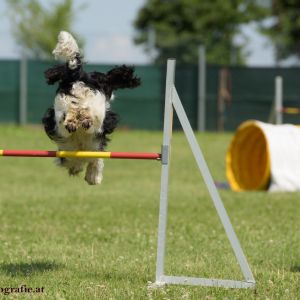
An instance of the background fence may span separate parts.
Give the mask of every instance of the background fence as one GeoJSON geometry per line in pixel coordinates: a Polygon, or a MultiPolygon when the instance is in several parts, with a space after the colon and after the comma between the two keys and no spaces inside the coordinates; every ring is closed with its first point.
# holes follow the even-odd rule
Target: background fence
{"type": "MultiPolygon", "coordinates": [[[[274,97],[274,78],[279,75],[283,77],[283,106],[300,107],[300,84],[298,83],[300,72],[300,68],[257,68],[232,67],[226,68],[227,74],[225,85],[228,87],[229,97],[222,110],[223,126],[225,130],[234,130],[242,122],[248,119],[256,119],[267,122],[271,110],[274,97]]],[[[121,126],[131,128],[158,130],[162,129],[163,119],[164,92],[165,74],[165,66],[151,66],[136,66],[136,73],[142,78],[142,86],[132,90],[120,90],[116,92],[116,98],[113,104],[113,110],[121,115],[121,126]]],[[[28,60],[27,65],[27,122],[36,124],[41,123],[41,118],[48,107],[52,105],[56,87],[48,86],[45,82],[43,74],[46,69],[52,66],[54,62],[48,62],[28,60]]],[[[0,123],[20,123],[20,61],[14,60],[0,60],[0,123]]],[[[196,130],[197,122],[198,92],[198,70],[196,65],[178,65],[176,71],[176,87],[192,125],[196,130]]],[[[220,119],[220,98],[222,82],[221,72],[225,70],[220,66],[207,66],[206,79],[206,122],[205,126],[207,130],[217,130],[220,119]]],[[[87,71],[96,71],[105,72],[114,66],[112,65],[86,65],[87,71]]],[[[300,115],[284,115],[284,122],[300,123],[300,115]]],[[[180,128],[176,118],[174,124],[176,130],[180,128]]]]}

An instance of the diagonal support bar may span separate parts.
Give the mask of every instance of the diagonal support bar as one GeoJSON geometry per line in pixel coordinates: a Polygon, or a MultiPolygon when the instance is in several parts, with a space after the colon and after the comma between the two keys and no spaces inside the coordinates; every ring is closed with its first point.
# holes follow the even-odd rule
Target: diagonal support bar
{"type": "Polygon", "coordinates": [[[205,182],[217,212],[225,230],[241,269],[246,281],[254,282],[254,278],[247,261],[234,230],[219,194],[213,180],[203,155],[189,122],[183,107],[180,100],[175,87],[173,85],[173,95],[172,102],[187,139],[197,163],[199,169],[205,182]]]}

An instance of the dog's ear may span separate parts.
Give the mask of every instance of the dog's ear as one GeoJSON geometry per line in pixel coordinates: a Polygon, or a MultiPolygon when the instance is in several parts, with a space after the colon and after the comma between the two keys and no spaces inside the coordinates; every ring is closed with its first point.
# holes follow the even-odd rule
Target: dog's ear
{"type": "Polygon", "coordinates": [[[44,73],[46,80],[47,84],[52,85],[57,82],[61,81],[62,82],[69,83],[74,82],[78,80],[83,76],[84,76],[84,72],[81,64],[76,67],[78,68],[74,69],[70,69],[67,64],[64,65],[56,66],[45,71],[44,73]]]}
{"type": "Polygon", "coordinates": [[[112,89],[108,83],[107,80],[106,74],[94,71],[94,72],[89,73],[85,73],[82,79],[82,81],[86,83],[89,86],[94,89],[99,89],[97,90],[103,91],[110,99],[110,97],[112,93],[112,89]]]}
{"type": "Polygon", "coordinates": [[[57,82],[61,80],[62,80],[65,75],[66,69],[65,65],[59,65],[61,66],[56,66],[45,71],[44,73],[46,80],[47,84],[52,85],[57,82]]]}
{"type": "Polygon", "coordinates": [[[106,78],[107,84],[112,87],[110,88],[113,90],[121,88],[134,88],[140,85],[142,83],[141,82],[140,78],[136,77],[134,74],[134,69],[133,67],[129,67],[125,65],[121,65],[123,66],[113,68],[113,69],[106,73],[106,78]]]}

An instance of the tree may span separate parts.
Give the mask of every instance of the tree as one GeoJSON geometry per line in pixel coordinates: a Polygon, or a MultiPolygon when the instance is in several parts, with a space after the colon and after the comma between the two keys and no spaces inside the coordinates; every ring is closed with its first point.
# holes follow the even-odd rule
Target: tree
{"type": "Polygon", "coordinates": [[[57,42],[58,33],[62,30],[70,31],[79,41],[79,45],[83,46],[83,40],[76,35],[71,29],[75,14],[73,0],[63,0],[59,2],[52,2],[49,7],[45,7],[37,0],[6,0],[9,8],[9,14],[12,24],[14,37],[27,56],[42,59],[47,59],[52,58],[52,52],[57,42]]]}
{"type": "Polygon", "coordinates": [[[273,43],[275,47],[276,60],[279,61],[283,59],[289,58],[291,56],[295,55],[300,59],[300,0],[272,0],[272,3],[269,15],[269,22],[266,22],[270,25],[262,25],[262,33],[266,34],[270,38],[273,43]]]}
{"type": "Polygon", "coordinates": [[[135,39],[135,43],[145,45],[148,52],[153,51],[152,47],[148,42],[151,31],[155,33],[155,47],[158,53],[156,60],[159,63],[164,61],[169,57],[175,57],[179,62],[190,63],[196,63],[198,55],[198,48],[201,43],[206,47],[207,55],[207,61],[210,63],[229,64],[232,51],[235,50],[236,60],[237,64],[242,64],[246,60],[242,51],[245,45],[234,45],[234,37],[240,32],[240,25],[255,20],[261,20],[266,14],[265,8],[258,4],[256,0],[200,0],[148,0],[146,4],[141,8],[134,23],[137,33],[135,39]]]}

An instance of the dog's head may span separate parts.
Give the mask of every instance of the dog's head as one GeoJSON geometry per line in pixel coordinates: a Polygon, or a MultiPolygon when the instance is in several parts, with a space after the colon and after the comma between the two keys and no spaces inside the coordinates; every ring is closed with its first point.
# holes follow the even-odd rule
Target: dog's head
{"type": "Polygon", "coordinates": [[[48,84],[52,85],[58,82],[59,84],[58,93],[70,94],[73,84],[78,81],[84,82],[87,86],[93,90],[98,90],[106,95],[107,100],[111,100],[112,92],[117,89],[128,88],[134,88],[140,85],[140,79],[134,75],[134,68],[124,65],[112,69],[106,73],[95,72],[87,73],[83,70],[83,57],[82,57],[78,46],[74,38],[67,32],[63,31],[58,34],[58,42],[53,52],[55,59],[62,59],[67,62],[63,65],[59,65],[49,69],[45,73],[46,80],[48,84]]]}

